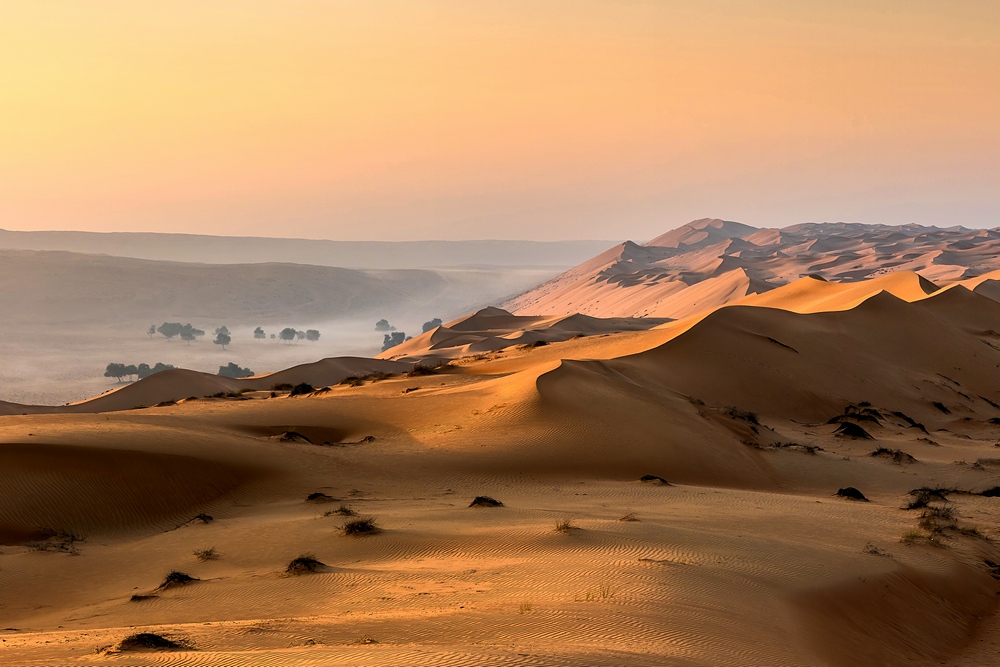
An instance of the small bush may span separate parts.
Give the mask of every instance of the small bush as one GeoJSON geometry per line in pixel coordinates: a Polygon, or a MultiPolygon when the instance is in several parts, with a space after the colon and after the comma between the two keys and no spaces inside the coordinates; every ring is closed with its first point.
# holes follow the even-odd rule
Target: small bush
{"type": "Polygon", "coordinates": [[[325,512],[324,515],[326,517],[337,515],[344,516],[355,516],[357,512],[343,505],[341,505],[338,509],[325,512]]]}
{"type": "Polygon", "coordinates": [[[210,548],[193,551],[193,555],[201,562],[211,561],[219,559],[219,554],[214,546],[210,548]]]}
{"type": "Polygon", "coordinates": [[[309,394],[314,392],[315,388],[311,385],[304,382],[294,386],[289,393],[289,397],[291,397],[309,394]]]}
{"type": "Polygon", "coordinates": [[[63,530],[57,530],[49,528],[40,529],[41,539],[29,542],[24,545],[35,551],[50,552],[59,552],[77,555],[78,551],[76,547],[76,543],[84,540],[85,538],[69,531],[63,530]]]}
{"type": "Polygon", "coordinates": [[[307,496],[306,501],[309,502],[318,502],[322,503],[327,502],[335,502],[336,499],[323,492],[313,492],[307,496]]]}
{"type": "Polygon", "coordinates": [[[893,463],[900,464],[910,464],[918,462],[913,456],[900,450],[894,450],[883,447],[880,447],[870,454],[871,457],[884,458],[890,459],[893,463]]]}
{"type": "Polygon", "coordinates": [[[214,518],[210,515],[204,513],[200,513],[191,519],[191,522],[197,521],[203,524],[208,524],[214,521],[214,518]]]}
{"type": "Polygon", "coordinates": [[[502,507],[503,503],[489,496],[478,496],[470,503],[469,507],[502,507]]]}
{"type": "Polygon", "coordinates": [[[184,642],[177,642],[157,634],[151,633],[137,633],[129,635],[120,641],[116,648],[120,651],[167,650],[181,650],[188,648],[184,642]]]}
{"type": "Polygon", "coordinates": [[[375,534],[380,530],[374,518],[356,518],[345,523],[342,529],[345,536],[363,536],[375,534]]]}
{"type": "Polygon", "coordinates": [[[666,486],[671,486],[669,482],[663,478],[659,476],[648,474],[641,476],[639,481],[646,483],[653,483],[666,486]]]}
{"type": "Polygon", "coordinates": [[[742,420],[754,425],[759,425],[759,414],[755,412],[738,408],[734,406],[727,406],[723,408],[723,412],[732,418],[742,420]]]}
{"type": "Polygon", "coordinates": [[[175,570],[169,573],[161,584],[156,590],[165,590],[176,587],[184,586],[194,582],[199,581],[199,579],[175,570]]]}
{"type": "Polygon", "coordinates": [[[418,364],[413,367],[413,369],[406,374],[409,377],[426,376],[435,374],[440,366],[434,366],[422,364],[418,364]]]}
{"type": "Polygon", "coordinates": [[[573,530],[578,529],[573,524],[571,518],[565,518],[558,521],[555,526],[555,531],[561,533],[567,533],[573,530]]]}
{"type": "Polygon", "coordinates": [[[639,521],[635,513],[634,512],[630,512],[617,519],[622,522],[635,522],[639,521]]]}
{"type": "Polygon", "coordinates": [[[295,575],[299,575],[316,572],[326,567],[326,565],[315,558],[314,554],[303,554],[291,561],[286,568],[286,573],[295,575]]]}
{"type": "Polygon", "coordinates": [[[151,600],[157,598],[158,596],[151,594],[133,594],[130,598],[130,602],[139,602],[151,600]]]}
{"type": "Polygon", "coordinates": [[[839,497],[843,497],[851,500],[867,502],[869,501],[866,496],[855,487],[846,487],[838,489],[835,495],[839,497]]]}

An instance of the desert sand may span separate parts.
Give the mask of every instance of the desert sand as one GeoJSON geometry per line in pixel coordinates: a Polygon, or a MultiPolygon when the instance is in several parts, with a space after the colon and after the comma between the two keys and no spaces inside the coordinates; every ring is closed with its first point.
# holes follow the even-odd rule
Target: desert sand
{"type": "Polygon", "coordinates": [[[895,226],[866,224],[825,223],[803,224],[777,229],[760,229],[736,222],[708,218],[694,221],[640,245],[629,240],[500,305],[517,315],[536,315],[555,312],[576,312],[601,317],[652,317],[683,318],[714,307],[764,293],[810,274],[836,283],[850,283],[904,271],[919,273],[924,279],[942,285],[978,277],[1000,269],[1000,230],[912,225],[895,226]]]}
{"type": "Polygon", "coordinates": [[[498,310],[481,311],[411,340],[389,360],[331,360],[266,377],[215,385],[190,372],[164,373],[94,401],[0,421],[0,663],[16,665],[982,665],[1000,662],[998,487],[1000,483],[1000,304],[987,294],[993,277],[944,287],[942,277],[902,273],[841,285],[807,277],[729,305],[717,305],[653,326],[556,315],[521,317],[498,310]],[[248,393],[127,410],[148,387],[192,397],[245,388],[248,393]],[[178,642],[177,650],[151,650],[120,643],[140,631],[178,642]],[[266,391],[276,380],[327,386],[301,395],[266,391]],[[374,518],[378,531],[346,536],[343,528],[352,518],[374,518]],[[307,555],[316,559],[301,575],[285,571],[294,558],[307,555]],[[172,570],[196,580],[160,588],[172,570]],[[478,495],[497,499],[500,507],[469,507],[478,495]],[[433,370],[415,365],[428,359],[448,363],[433,370]]]}

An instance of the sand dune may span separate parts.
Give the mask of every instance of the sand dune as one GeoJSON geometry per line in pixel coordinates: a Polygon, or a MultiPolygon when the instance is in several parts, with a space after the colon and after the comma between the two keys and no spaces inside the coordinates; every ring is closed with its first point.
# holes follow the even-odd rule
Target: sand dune
{"type": "MultiPolygon", "coordinates": [[[[797,225],[780,229],[759,229],[733,222],[703,218],[683,226],[640,246],[630,241],[609,250],[546,283],[500,305],[518,315],[574,311],[601,317],[666,317],[676,319],[754,295],[763,295],[773,289],[812,275],[835,283],[854,283],[892,273],[911,272],[939,285],[969,279],[1000,269],[1000,231],[928,227],[913,225],[896,226],[831,223],[797,225]]],[[[990,285],[983,290],[1000,293],[990,285]]]]}
{"type": "MultiPolygon", "coordinates": [[[[1000,484],[995,418],[1000,418],[1000,304],[962,284],[941,290],[913,273],[848,286],[808,279],[768,292],[768,305],[732,304],[649,329],[602,335],[609,323],[586,316],[524,317],[489,308],[408,341],[416,351],[457,349],[506,336],[589,334],[536,346],[509,346],[420,375],[401,374],[344,385],[311,396],[223,398],[134,411],[6,416],[0,424],[0,565],[1,615],[2,661],[10,664],[679,665],[983,665],[998,661],[999,523],[995,497],[974,495],[1000,484]],[[140,629],[191,643],[185,650],[114,653],[115,642],[140,629]],[[341,535],[340,505],[377,520],[383,531],[360,539],[341,535]],[[285,574],[288,561],[307,552],[326,565],[314,574],[285,574]],[[198,578],[184,587],[157,588],[173,568],[198,578]],[[502,508],[469,508],[479,494],[502,500],[502,508]],[[916,487],[942,488],[908,511],[916,487]],[[861,490],[869,503],[834,496],[846,486],[861,490]],[[192,552],[210,547],[219,558],[199,561],[192,552]],[[213,522],[189,521],[199,512],[213,516],[213,522]]],[[[267,385],[277,378],[331,381],[363,360],[329,360],[252,381],[267,385]]],[[[179,389],[207,379],[176,371],[159,382],[179,389]]],[[[150,391],[137,383],[105,397],[150,391]]],[[[393,373],[412,365],[371,360],[393,373]]]]}

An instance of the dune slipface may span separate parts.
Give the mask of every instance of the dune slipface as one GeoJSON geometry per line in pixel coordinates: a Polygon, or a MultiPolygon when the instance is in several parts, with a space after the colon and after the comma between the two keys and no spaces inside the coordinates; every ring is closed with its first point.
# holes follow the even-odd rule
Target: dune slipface
{"type": "MultiPolygon", "coordinates": [[[[1000,305],[981,290],[992,278],[942,288],[912,272],[841,284],[806,277],[732,305],[708,307],[674,321],[607,320],[584,316],[525,316],[491,308],[427,332],[385,355],[407,361],[332,359],[268,376],[229,382],[178,370],[158,380],[175,395],[308,382],[315,390],[298,396],[261,390],[133,411],[134,403],[160,397],[160,384],[140,382],[105,397],[0,420],[0,615],[1,661],[11,665],[80,664],[567,665],[980,665],[997,663],[1000,523],[993,490],[1000,482],[1000,384],[1000,305]],[[166,638],[178,648],[114,650],[137,632],[166,638]],[[175,570],[198,580],[188,585],[157,589],[175,570]],[[502,508],[468,507],[473,497],[502,500],[502,508]],[[370,520],[379,530],[354,535],[348,523],[370,520]],[[864,430],[872,439],[838,436],[847,424],[864,430]],[[852,501],[837,493],[851,487],[869,502],[852,501]]],[[[775,236],[732,225],[707,225],[658,240],[663,248],[775,236]]]]}

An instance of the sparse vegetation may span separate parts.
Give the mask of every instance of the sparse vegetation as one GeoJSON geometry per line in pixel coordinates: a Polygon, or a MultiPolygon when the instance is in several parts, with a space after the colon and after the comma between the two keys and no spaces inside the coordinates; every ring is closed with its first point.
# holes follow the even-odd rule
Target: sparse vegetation
{"type": "Polygon", "coordinates": [[[323,492],[313,492],[308,495],[306,499],[307,502],[319,502],[323,503],[328,502],[335,502],[336,499],[323,492]]]}
{"type": "Polygon", "coordinates": [[[861,491],[854,487],[839,488],[835,495],[841,497],[856,501],[868,502],[869,501],[865,495],[861,491]]]}
{"type": "Polygon", "coordinates": [[[215,547],[213,547],[193,551],[193,555],[201,562],[218,560],[220,556],[215,547]]]}
{"type": "Polygon", "coordinates": [[[519,614],[524,615],[532,611],[532,604],[529,600],[529,602],[524,602],[519,605],[519,614]]]}
{"type": "Polygon", "coordinates": [[[733,406],[727,406],[723,408],[723,413],[733,418],[748,422],[749,423],[756,426],[760,424],[759,419],[759,414],[753,411],[743,409],[733,406]]]}
{"type": "Polygon", "coordinates": [[[624,522],[635,522],[639,521],[639,520],[634,512],[628,512],[618,519],[619,521],[624,522]]]}
{"type": "Polygon", "coordinates": [[[133,377],[140,380],[162,371],[173,369],[174,366],[158,362],[152,367],[145,363],[141,363],[138,365],[128,365],[121,363],[109,363],[104,373],[104,377],[115,377],[120,383],[124,378],[133,377]]]}
{"type": "Polygon", "coordinates": [[[374,518],[356,518],[346,522],[342,528],[344,535],[349,536],[362,536],[377,534],[380,530],[374,518]]]}
{"type": "Polygon", "coordinates": [[[477,496],[468,507],[502,507],[503,503],[489,496],[477,496]]]}
{"type": "Polygon", "coordinates": [[[380,371],[376,371],[363,375],[355,375],[344,378],[340,383],[341,385],[358,386],[363,386],[366,381],[375,382],[392,377],[394,375],[380,371]]]}
{"type": "Polygon", "coordinates": [[[862,553],[875,556],[892,558],[891,554],[888,553],[880,549],[872,543],[868,542],[863,548],[862,553]]]}
{"type": "Polygon", "coordinates": [[[326,565],[315,558],[314,554],[303,554],[292,560],[286,568],[285,572],[294,575],[299,575],[316,572],[326,567],[326,565]]]}
{"type": "Polygon", "coordinates": [[[133,594],[130,598],[130,602],[141,602],[159,598],[154,594],[133,594]]]}
{"type": "Polygon", "coordinates": [[[886,458],[897,464],[910,464],[918,462],[913,456],[903,451],[890,449],[883,447],[879,447],[868,456],[879,458],[886,458]]]}
{"type": "Polygon", "coordinates": [[[567,533],[578,528],[573,524],[573,518],[564,518],[556,522],[555,531],[561,533],[567,533]]]}
{"type": "Polygon", "coordinates": [[[353,510],[344,505],[342,505],[335,510],[326,511],[323,516],[326,517],[337,515],[342,516],[356,516],[357,513],[353,510]]]}
{"type": "Polygon", "coordinates": [[[666,486],[671,486],[669,482],[663,478],[656,475],[647,474],[640,477],[640,481],[646,483],[653,483],[666,486]]]}
{"type": "Polygon", "coordinates": [[[771,449],[792,449],[800,451],[810,455],[815,455],[820,451],[824,451],[821,447],[813,445],[808,445],[792,442],[773,442],[770,446],[771,449]]]}
{"type": "Polygon", "coordinates": [[[197,521],[203,524],[208,524],[214,521],[214,517],[205,513],[200,513],[191,519],[191,522],[197,521]]]}
{"type": "Polygon", "coordinates": [[[431,375],[435,374],[440,366],[434,366],[423,364],[418,364],[413,367],[413,369],[406,374],[409,377],[414,377],[431,375]]]}
{"type": "Polygon", "coordinates": [[[169,573],[160,585],[156,590],[166,590],[172,588],[184,586],[194,582],[199,581],[199,579],[182,572],[176,570],[169,573]]]}
{"type": "Polygon", "coordinates": [[[67,530],[57,530],[49,528],[42,528],[39,532],[39,539],[25,543],[25,546],[35,551],[68,553],[75,556],[79,553],[75,543],[82,542],[85,538],[67,530]]]}
{"type": "Polygon", "coordinates": [[[181,641],[175,641],[158,634],[144,632],[129,635],[122,639],[116,646],[116,650],[121,652],[151,650],[182,650],[190,648],[187,642],[181,641]]]}
{"type": "Polygon", "coordinates": [[[311,385],[304,382],[294,386],[289,394],[290,398],[291,397],[308,394],[315,392],[317,390],[311,385]]]}

